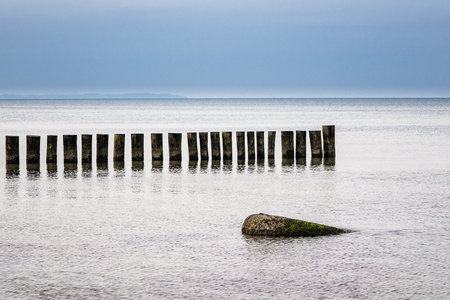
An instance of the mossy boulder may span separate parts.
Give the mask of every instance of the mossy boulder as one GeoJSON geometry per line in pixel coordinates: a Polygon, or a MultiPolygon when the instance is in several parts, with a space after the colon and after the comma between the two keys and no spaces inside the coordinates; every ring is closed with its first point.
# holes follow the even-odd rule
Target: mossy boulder
{"type": "Polygon", "coordinates": [[[342,229],[315,223],[278,216],[269,215],[261,213],[248,216],[245,220],[242,227],[242,233],[247,235],[260,236],[293,237],[311,237],[327,235],[335,235],[345,233],[350,231],[342,229]]]}

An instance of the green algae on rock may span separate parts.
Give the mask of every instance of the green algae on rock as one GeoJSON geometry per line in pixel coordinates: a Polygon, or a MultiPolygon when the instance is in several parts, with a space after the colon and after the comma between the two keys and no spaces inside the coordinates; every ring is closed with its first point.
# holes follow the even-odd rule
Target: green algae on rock
{"type": "Polygon", "coordinates": [[[242,233],[247,235],[262,236],[309,237],[328,235],[335,235],[345,233],[350,231],[342,229],[324,225],[278,216],[269,215],[261,213],[248,216],[245,220],[242,227],[242,233]]]}

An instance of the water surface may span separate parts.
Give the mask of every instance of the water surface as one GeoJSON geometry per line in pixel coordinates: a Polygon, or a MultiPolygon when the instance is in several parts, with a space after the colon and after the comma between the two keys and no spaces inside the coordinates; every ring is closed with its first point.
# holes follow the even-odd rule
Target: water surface
{"type": "MultiPolygon", "coordinates": [[[[28,100],[0,101],[0,144],[5,145],[5,135],[19,135],[21,144],[21,165],[12,170],[4,164],[4,145],[0,149],[0,297],[7,299],[61,299],[74,298],[95,299],[222,298],[245,299],[445,299],[449,297],[450,227],[450,99],[184,99],[180,100],[28,100]],[[222,162],[190,165],[186,160],[179,164],[170,164],[167,160],[160,166],[151,166],[149,134],[157,132],[168,133],[197,131],[258,131],[277,130],[277,154],[274,164],[249,162],[240,165],[235,157],[230,165],[222,162]],[[25,135],[32,134],[43,135],[41,163],[45,161],[44,155],[45,135],[56,134],[61,144],[63,134],[86,134],[98,134],[127,134],[126,162],[123,166],[110,162],[105,166],[63,166],[61,148],[57,166],[48,168],[44,163],[34,168],[25,166],[25,135]],[[246,216],[261,212],[285,216],[355,230],[350,234],[316,238],[269,238],[243,236],[239,230],[246,216]],[[327,124],[336,124],[336,161],[334,165],[312,162],[309,156],[305,162],[282,162],[280,152],[280,130],[316,130],[327,124]],[[129,133],[146,133],[145,160],[144,165],[132,165],[130,158],[129,133]]],[[[184,141],[184,156],[188,152],[184,141]]]]}

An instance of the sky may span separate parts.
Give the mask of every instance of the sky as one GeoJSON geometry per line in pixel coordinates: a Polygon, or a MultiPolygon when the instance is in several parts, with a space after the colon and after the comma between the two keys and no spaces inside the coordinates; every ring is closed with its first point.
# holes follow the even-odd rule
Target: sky
{"type": "Polygon", "coordinates": [[[192,97],[450,97],[450,1],[446,0],[250,0],[152,0],[148,1],[128,0],[0,0],[0,94],[66,94],[89,93],[167,93],[192,97]]]}

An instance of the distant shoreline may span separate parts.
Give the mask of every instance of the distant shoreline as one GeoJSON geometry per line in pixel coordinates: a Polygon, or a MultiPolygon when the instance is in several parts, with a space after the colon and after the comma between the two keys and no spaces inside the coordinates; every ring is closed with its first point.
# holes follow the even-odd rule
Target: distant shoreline
{"type": "Polygon", "coordinates": [[[28,95],[12,94],[1,94],[0,99],[5,100],[61,100],[96,99],[182,99],[187,98],[186,96],[167,94],[138,93],[111,94],[87,93],[85,94],[46,94],[40,95],[32,94],[28,95]]]}
{"type": "Polygon", "coordinates": [[[326,100],[348,100],[352,99],[357,100],[395,100],[393,99],[400,100],[415,99],[419,100],[432,99],[450,99],[450,96],[445,97],[425,96],[407,97],[403,96],[381,97],[304,97],[190,97],[181,95],[165,94],[139,93],[109,94],[91,93],[87,93],[83,94],[31,94],[27,95],[23,94],[0,94],[0,100],[159,100],[163,99],[168,100],[172,99],[177,100],[183,99],[187,100],[191,99],[202,100],[216,100],[235,99],[258,100],[283,99],[285,100],[290,99],[317,100],[321,99],[326,100]]]}

